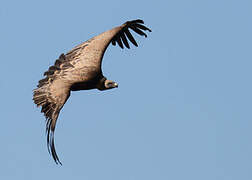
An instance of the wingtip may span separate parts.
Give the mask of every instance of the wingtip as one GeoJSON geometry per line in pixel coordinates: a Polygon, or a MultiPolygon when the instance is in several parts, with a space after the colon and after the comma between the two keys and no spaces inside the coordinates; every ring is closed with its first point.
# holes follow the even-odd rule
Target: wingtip
{"type": "Polygon", "coordinates": [[[144,24],[144,21],[140,19],[135,19],[137,20],[126,21],[123,25],[135,24],[136,23],[144,24]]]}
{"type": "Polygon", "coordinates": [[[136,19],[138,20],[134,20],[131,22],[137,23],[144,24],[144,21],[141,19],[136,19]]]}
{"type": "Polygon", "coordinates": [[[58,160],[54,160],[56,164],[62,166],[62,163],[58,160]]]}

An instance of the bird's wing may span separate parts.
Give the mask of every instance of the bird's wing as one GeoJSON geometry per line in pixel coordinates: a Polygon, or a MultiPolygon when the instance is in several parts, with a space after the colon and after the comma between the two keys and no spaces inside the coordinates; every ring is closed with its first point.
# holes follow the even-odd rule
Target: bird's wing
{"type": "Polygon", "coordinates": [[[130,41],[133,45],[138,46],[137,42],[136,41],[130,31],[131,30],[138,34],[142,36],[147,37],[147,34],[143,31],[147,31],[151,32],[151,30],[145,26],[143,25],[144,21],[139,19],[138,20],[128,21],[123,24],[112,29],[104,32],[92,38],[77,46],[70,51],[66,54],[66,57],[70,57],[75,60],[77,64],[81,67],[92,67],[93,71],[100,72],[101,72],[101,65],[103,56],[106,50],[111,42],[113,46],[114,45],[118,44],[123,49],[125,45],[125,47],[130,48],[130,41]]]}
{"type": "Polygon", "coordinates": [[[58,157],[55,149],[54,140],[54,133],[57,119],[60,112],[65,103],[70,95],[70,88],[74,81],[75,76],[70,72],[74,71],[74,65],[70,64],[63,54],[56,61],[54,65],[49,68],[44,74],[46,77],[40,80],[37,87],[34,91],[33,96],[34,103],[39,107],[40,106],[42,107],[41,112],[43,112],[46,118],[46,123],[47,141],[48,149],[56,163],[61,163],[58,157]]]}

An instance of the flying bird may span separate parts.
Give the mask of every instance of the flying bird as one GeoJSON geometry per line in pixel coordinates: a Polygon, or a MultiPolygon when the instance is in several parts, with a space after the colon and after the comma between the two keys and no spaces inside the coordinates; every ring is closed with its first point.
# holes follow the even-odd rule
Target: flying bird
{"type": "Polygon", "coordinates": [[[91,89],[106,90],[119,87],[117,83],[111,80],[109,80],[104,76],[101,68],[103,56],[110,43],[115,46],[117,44],[123,49],[125,47],[129,49],[130,48],[129,41],[135,46],[139,46],[129,30],[129,29],[142,36],[147,37],[145,31],[151,32],[151,30],[145,26],[143,20],[138,19],[136,20],[128,21],[125,23],[110,30],[104,32],[96,36],[73,48],[72,50],[65,54],[61,54],[52,67],[51,65],[48,70],[44,74],[45,78],[41,79],[38,83],[37,88],[33,90],[33,98],[34,102],[38,107],[41,106],[41,112],[45,114],[46,120],[47,146],[49,151],[57,165],[61,163],[55,149],[54,137],[55,127],[60,111],[69,97],[71,91],[87,90],[91,89]]]}

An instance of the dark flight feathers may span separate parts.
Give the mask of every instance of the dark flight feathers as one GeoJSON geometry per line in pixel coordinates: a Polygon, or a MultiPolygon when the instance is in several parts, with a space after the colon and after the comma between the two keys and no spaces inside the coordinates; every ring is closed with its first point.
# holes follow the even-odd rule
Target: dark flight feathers
{"type": "Polygon", "coordinates": [[[129,41],[137,47],[138,45],[134,38],[129,30],[130,29],[137,33],[138,34],[142,36],[148,37],[146,36],[148,35],[141,30],[152,32],[150,31],[152,30],[141,24],[144,24],[144,22],[145,21],[137,19],[139,20],[129,21],[125,23],[126,26],[120,31],[117,34],[112,40],[112,45],[116,46],[116,42],[123,50],[124,46],[122,45],[124,45],[129,49],[130,47],[127,39],[128,37],[129,41]]]}

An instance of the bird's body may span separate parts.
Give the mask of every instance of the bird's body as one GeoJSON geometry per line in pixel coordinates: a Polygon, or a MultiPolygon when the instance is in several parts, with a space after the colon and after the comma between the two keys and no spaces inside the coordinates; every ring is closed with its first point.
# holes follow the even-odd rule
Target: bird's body
{"type": "Polygon", "coordinates": [[[61,54],[59,58],[54,62],[56,63],[47,70],[44,74],[46,76],[44,79],[40,80],[38,85],[34,92],[33,100],[37,106],[42,106],[41,112],[43,112],[47,120],[46,131],[47,129],[47,142],[49,151],[52,155],[56,163],[60,163],[59,159],[56,153],[54,143],[54,134],[56,122],[61,109],[69,97],[71,91],[87,90],[94,89],[105,90],[118,87],[117,83],[107,79],[103,75],[101,67],[103,56],[111,41],[113,45],[117,42],[120,47],[123,48],[123,44],[129,49],[129,45],[126,36],[136,46],[138,45],[127,28],[129,28],[141,35],[147,36],[142,30],[152,31],[144,26],[142,20],[135,20],[133,21],[129,21],[120,26],[114,28],[90,39],[74,48],[66,54],[61,54]]]}

